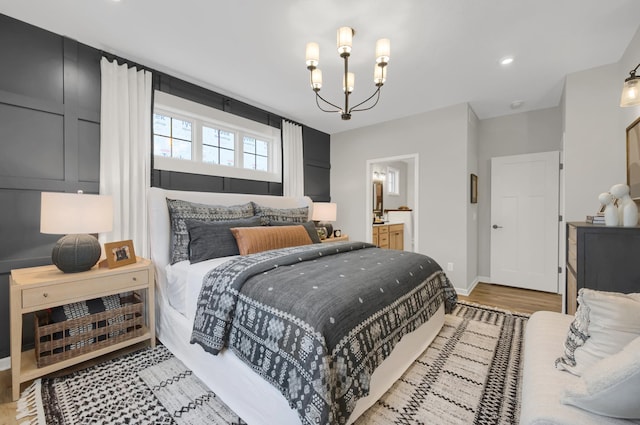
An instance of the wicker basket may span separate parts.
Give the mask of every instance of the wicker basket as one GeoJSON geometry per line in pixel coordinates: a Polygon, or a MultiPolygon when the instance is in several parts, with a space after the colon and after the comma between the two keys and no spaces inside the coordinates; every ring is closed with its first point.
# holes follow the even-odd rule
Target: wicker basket
{"type": "Polygon", "coordinates": [[[37,367],[45,366],[74,357],[142,335],[145,331],[145,318],[143,314],[144,305],[137,293],[119,298],[123,307],[61,322],[51,323],[50,311],[40,311],[35,313],[35,351],[37,367]],[[77,331],[82,328],[82,332],[77,331]]]}

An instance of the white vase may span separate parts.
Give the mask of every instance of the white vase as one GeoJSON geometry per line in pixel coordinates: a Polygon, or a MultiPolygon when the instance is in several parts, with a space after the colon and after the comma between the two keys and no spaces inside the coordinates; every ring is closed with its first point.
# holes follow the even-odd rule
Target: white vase
{"type": "Polygon", "coordinates": [[[623,198],[622,204],[623,220],[622,225],[625,227],[633,227],[637,226],[638,222],[638,210],[637,206],[628,194],[625,198],[623,198]]]}
{"type": "Polygon", "coordinates": [[[638,210],[637,206],[629,194],[629,186],[625,184],[617,184],[611,187],[610,193],[620,200],[618,205],[620,218],[618,222],[625,227],[635,227],[638,223],[638,210]]]}
{"type": "Polygon", "coordinates": [[[618,209],[614,202],[615,198],[610,192],[604,192],[599,195],[598,199],[603,206],[605,206],[604,212],[605,226],[618,226],[620,222],[620,217],[618,209]]]}
{"type": "Polygon", "coordinates": [[[605,223],[606,226],[619,226],[619,215],[618,208],[612,203],[606,205],[604,213],[605,223]]]}

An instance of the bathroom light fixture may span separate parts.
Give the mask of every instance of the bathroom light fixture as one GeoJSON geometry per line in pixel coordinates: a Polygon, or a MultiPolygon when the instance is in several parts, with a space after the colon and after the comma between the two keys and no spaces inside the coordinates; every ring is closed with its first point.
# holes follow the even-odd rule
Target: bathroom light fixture
{"type": "Polygon", "coordinates": [[[627,78],[625,80],[621,97],[620,106],[623,107],[635,106],[640,105],[640,76],[636,76],[636,72],[640,66],[639,63],[634,69],[630,71],[630,76],[627,78]]]}
{"type": "Polygon", "coordinates": [[[354,73],[349,72],[349,65],[348,60],[350,56],[352,47],[352,41],[355,31],[350,27],[340,27],[337,32],[337,47],[339,55],[344,59],[344,74],[342,79],[343,89],[345,95],[343,108],[328,101],[318,94],[322,86],[322,71],[318,68],[319,58],[319,43],[311,42],[306,45],[306,62],[307,68],[310,72],[310,81],[311,87],[316,95],[316,104],[323,112],[340,112],[342,120],[350,120],[352,112],[369,110],[376,106],[379,100],[381,88],[386,80],[386,67],[388,64],[390,56],[390,39],[378,39],[375,50],[376,61],[374,69],[374,83],[377,88],[371,96],[354,106],[349,107],[349,97],[354,89],[355,77],[354,73]],[[362,106],[374,98],[375,96],[375,102],[369,106],[362,106]],[[320,100],[326,104],[324,109],[321,105],[320,100]],[[327,105],[335,109],[325,109],[327,105]]]}

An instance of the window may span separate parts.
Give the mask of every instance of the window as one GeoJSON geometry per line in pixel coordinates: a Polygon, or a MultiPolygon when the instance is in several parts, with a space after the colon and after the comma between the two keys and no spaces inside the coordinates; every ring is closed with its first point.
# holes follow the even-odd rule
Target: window
{"type": "Polygon", "coordinates": [[[185,159],[191,159],[192,131],[192,122],[186,121],[160,114],[154,114],[154,154],[166,157],[185,159]]]}
{"type": "Polygon", "coordinates": [[[156,169],[266,181],[281,182],[281,151],[280,130],[275,128],[161,92],[155,92],[153,132],[154,165],[156,169]]]}
{"type": "Polygon", "coordinates": [[[399,170],[395,169],[391,167],[388,167],[387,172],[387,180],[388,194],[393,195],[400,195],[399,184],[399,170]]]}
{"type": "Polygon", "coordinates": [[[235,134],[231,132],[205,126],[203,126],[203,141],[202,158],[203,162],[207,162],[215,164],[220,164],[228,166],[234,166],[235,162],[235,134]]]}
{"type": "Polygon", "coordinates": [[[268,167],[268,142],[251,137],[244,137],[243,141],[244,143],[244,168],[263,171],[267,171],[268,167]]]}

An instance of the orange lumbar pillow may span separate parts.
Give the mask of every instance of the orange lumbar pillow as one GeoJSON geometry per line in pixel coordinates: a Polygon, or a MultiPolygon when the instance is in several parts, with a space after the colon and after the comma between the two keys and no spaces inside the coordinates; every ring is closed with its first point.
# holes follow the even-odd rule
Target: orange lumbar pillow
{"type": "Polygon", "coordinates": [[[239,227],[230,229],[237,243],[240,255],[245,255],[275,249],[311,244],[313,244],[305,228],[301,225],[292,225],[294,226],[274,227],[267,226],[251,227],[239,227]]]}

